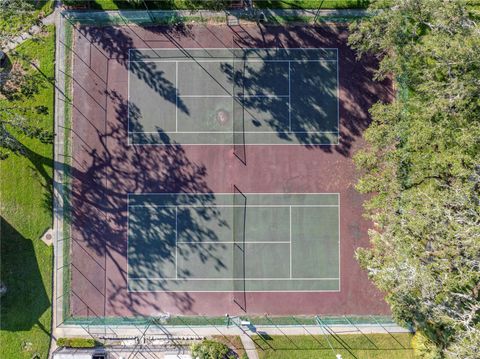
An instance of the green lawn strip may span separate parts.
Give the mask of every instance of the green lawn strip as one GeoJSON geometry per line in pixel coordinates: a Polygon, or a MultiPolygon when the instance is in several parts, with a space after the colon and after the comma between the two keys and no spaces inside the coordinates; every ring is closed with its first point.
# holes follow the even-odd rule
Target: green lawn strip
{"type": "Polygon", "coordinates": [[[257,0],[254,5],[258,8],[283,9],[345,9],[366,8],[370,2],[366,0],[257,0]]]}
{"type": "MultiPolygon", "coordinates": [[[[145,10],[189,10],[210,9],[208,2],[203,3],[199,1],[183,0],[172,0],[142,1],[136,2],[124,0],[92,0],[88,1],[66,0],[63,3],[71,7],[109,11],[110,10],[128,9],[145,10]]],[[[254,0],[255,7],[262,9],[356,9],[364,9],[368,7],[370,0],[254,0]]],[[[467,0],[468,6],[479,7],[479,0],[467,0]]]]}
{"type": "Polygon", "coordinates": [[[63,192],[63,261],[62,266],[63,274],[62,279],[63,287],[62,306],[64,319],[70,316],[70,291],[71,285],[70,256],[71,240],[70,236],[71,232],[70,228],[71,222],[70,205],[71,163],[72,159],[71,154],[72,97],[72,76],[73,60],[72,56],[73,36],[73,25],[68,21],[64,21],[65,43],[65,74],[64,93],[66,97],[64,104],[64,145],[63,192]]]}
{"type": "Polygon", "coordinates": [[[12,15],[9,13],[7,17],[0,13],[0,33],[9,34],[13,36],[18,35],[29,30],[32,26],[38,23],[40,19],[48,15],[53,12],[53,0],[43,1],[34,2],[35,6],[34,10],[26,12],[18,11],[12,15]]]}
{"type": "Polygon", "coordinates": [[[317,335],[289,336],[285,335],[279,336],[262,336],[255,335],[252,337],[257,347],[257,351],[261,359],[281,359],[294,358],[298,359],[309,358],[321,359],[334,358],[336,354],[341,354],[343,359],[357,358],[360,359],[366,358],[391,359],[404,359],[413,358],[413,351],[411,347],[411,341],[412,335],[407,333],[399,334],[366,334],[330,335],[326,336],[322,335],[317,335]]]}
{"type": "MultiPolygon", "coordinates": [[[[0,358],[31,358],[36,352],[43,358],[47,357],[50,342],[52,266],[53,248],[45,245],[39,238],[47,228],[52,227],[52,207],[53,145],[18,134],[17,138],[25,147],[25,153],[20,155],[11,154],[6,160],[0,161],[0,187],[2,220],[1,231],[1,277],[8,290],[1,299],[1,333],[0,358]]],[[[36,63],[45,76],[53,80],[54,68],[55,39],[53,27],[47,27],[48,33],[27,41],[16,48],[18,55],[10,54],[12,62],[19,61],[33,73],[38,73],[22,59],[27,57],[36,63]]],[[[23,107],[46,106],[48,110],[45,114],[29,113],[25,116],[35,116],[40,126],[53,132],[54,98],[54,87],[42,74],[38,79],[38,92],[27,98],[23,97],[15,101],[0,100],[0,106],[19,105],[23,107]]]]}
{"type": "MultiPolygon", "coordinates": [[[[212,1],[206,2],[186,0],[164,0],[139,2],[135,2],[123,0],[97,0],[85,1],[80,3],[75,0],[66,0],[64,3],[71,6],[79,7],[92,9],[105,10],[131,9],[146,10],[147,8],[151,10],[188,10],[211,9],[212,1]]],[[[369,5],[367,0],[256,0],[254,5],[258,8],[285,9],[335,9],[358,8],[365,8],[369,5]]]]}
{"type": "Polygon", "coordinates": [[[209,7],[198,1],[195,3],[189,0],[170,0],[144,1],[135,2],[124,0],[95,0],[79,2],[76,0],[65,0],[64,3],[69,6],[108,11],[109,10],[129,9],[136,10],[191,10],[208,9],[209,7]]]}

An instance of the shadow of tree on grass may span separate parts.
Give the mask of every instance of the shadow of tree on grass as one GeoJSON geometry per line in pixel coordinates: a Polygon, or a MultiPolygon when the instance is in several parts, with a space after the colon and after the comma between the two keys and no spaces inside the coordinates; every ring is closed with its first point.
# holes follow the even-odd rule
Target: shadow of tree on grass
{"type": "Polygon", "coordinates": [[[28,331],[36,324],[49,335],[50,328],[45,329],[39,322],[39,319],[45,311],[49,309],[51,304],[44,285],[39,268],[39,265],[32,242],[32,239],[26,238],[20,233],[2,216],[0,219],[1,270],[1,277],[2,283],[7,287],[6,292],[1,299],[1,314],[0,329],[8,331],[28,331]]]}

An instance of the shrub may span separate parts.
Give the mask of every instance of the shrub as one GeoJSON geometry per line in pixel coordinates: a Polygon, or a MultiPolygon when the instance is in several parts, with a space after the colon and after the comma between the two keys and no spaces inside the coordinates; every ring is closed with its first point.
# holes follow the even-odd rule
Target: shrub
{"type": "Polygon", "coordinates": [[[79,348],[93,348],[100,345],[100,343],[93,339],[87,338],[58,338],[57,341],[57,345],[62,347],[79,348]]]}
{"type": "Polygon", "coordinates": [[[221,343],[211,340],[204,340],[203,342],[194,344],[191,349],[192,351],[192,357],[195,359],[222,359],[226,358],[230,350],[225,344],[221,343]]]}
{"type": "Polygon", "coordinates": [[[436,349],[434,343],[429,340],[425,335],[420,332],[416,332],[412,338],[411,342],[415,357],[423,359],[437,359],[442,358],[440,354],[436,349]]]}

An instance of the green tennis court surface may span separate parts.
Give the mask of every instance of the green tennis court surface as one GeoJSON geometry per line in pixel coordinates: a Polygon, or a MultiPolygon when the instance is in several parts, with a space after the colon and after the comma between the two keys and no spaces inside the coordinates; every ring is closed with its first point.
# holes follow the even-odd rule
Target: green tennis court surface
{"type": "Polygon", "coordinates": [[[128,102],[128,127],[130,144],[164,145],[169,143],[190,144],[302,144],[338,144],[338,49],[311,48],[303,49],[224,49],[129,49],[128,102]]]}
{"type": "Polygon", "coordinates": [[[246,194],[129,194],[128,200],[128,291],[230,291],[234,292],[265,291],[336,291],[340,290],[339,269],[339,194],[246,194]]]}

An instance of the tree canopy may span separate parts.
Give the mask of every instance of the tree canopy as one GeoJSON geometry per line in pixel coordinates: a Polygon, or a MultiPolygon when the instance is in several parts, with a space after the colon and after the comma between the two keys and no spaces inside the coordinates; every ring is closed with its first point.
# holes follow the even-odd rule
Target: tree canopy
{"type": "Polygon", "coordinates": [[[372,15],[351,26],[352,33],[348,41],[360,57],[368,53],[376,55],[381,60],[376,78],[392,77],[395,81],[399,96],[391,103],[378,103],[371,108],[372,123],[365,133],[367,148],[357,153],[355,161],[362,174],[357,186],[361,192],[373,194],[364,207],[376,226],[369,232],[372,248],[357,250],[358,259],[378,287],[383,290],[397,320],[413,325],[435,344],[438,357],[465,358],[478,357],[480,345],[480,46],[480,28],[476,19],[468,12],[465,2],[460,0],[384,0],[372,2],[370,8],[372,15]]]}

